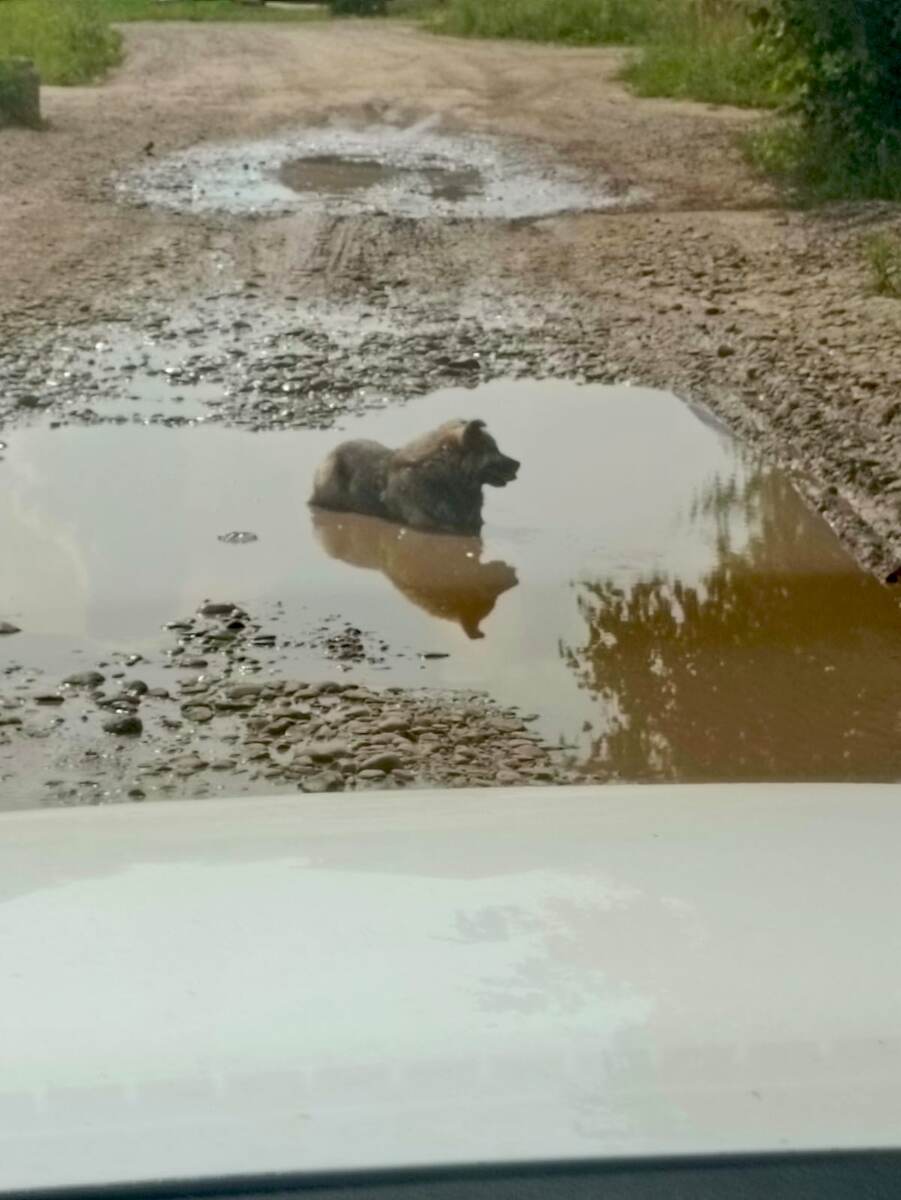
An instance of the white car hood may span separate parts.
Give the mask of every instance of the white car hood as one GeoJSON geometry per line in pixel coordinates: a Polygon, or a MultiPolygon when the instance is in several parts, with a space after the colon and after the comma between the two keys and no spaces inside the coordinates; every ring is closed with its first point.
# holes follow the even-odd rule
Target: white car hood
{"type": "Polygon", "coordinates": [[[0,1189],[373,1167],[897,1145],[901,1111],[900,787],[837,786],[645,787],[265,798],[7,814],[0,821],[0,1189]]]}

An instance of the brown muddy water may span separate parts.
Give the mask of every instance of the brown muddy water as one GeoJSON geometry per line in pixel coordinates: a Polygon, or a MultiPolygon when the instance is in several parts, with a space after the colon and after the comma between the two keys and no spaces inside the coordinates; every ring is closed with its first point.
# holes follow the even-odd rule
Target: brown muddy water
{"type": "Polygon", "coordinates": [[[539,382],[497,382],[472,390],[453,389],[345,421],[342,430],[251,433],[196,423],[176,428],[129,423],[83,428],[36,427],[11,434],[0,470],[0,534],[5,553],[0,617],[23,628],[0,646],[5,662],[54,680],[117,652],[152,654],[163,645],[165,622],[193,613],[204,599],[235,601],[252,612],[276,610],[295,673],[340,677],[344,664],[324,660],[309,630],[331,620],[356,625],[387,648],[380,661],[352,665],[347,676],[368,683],[485,689],[501,702],[537,714],[540,731],[573,747],[577,761],[605,778],[636,780],[897,779],[901,774],[901,610],[893,595],[855,565],[825,523],[804,506],[783,474],[762,464],[708,419],[669,394],[634,388],[539,382]],[[314,468],[325,453],[344,437],[371,437],[396,445],[456,415],[482,417],[505,451],[523,462],[519,479],[504,490],[486,489],[486,526],[481,540],[422,534],[370,518],[313,512],[305,505],[314,468]],[[224,541],[234,531],[257,536],[224,541]]]}

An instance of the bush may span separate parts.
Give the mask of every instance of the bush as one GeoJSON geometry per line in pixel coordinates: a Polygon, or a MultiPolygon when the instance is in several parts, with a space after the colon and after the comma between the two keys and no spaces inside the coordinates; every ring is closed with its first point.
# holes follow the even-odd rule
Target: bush
{"type": "Polygon", "coordinates": [[[459,35],[585,44],[602,43],[634,43],[646,35],[663,0],[448,0],[445,10],[435,21],[435,27],[444,32],[459,35]]]}
{"type": "Polygon", "coordinates": [[[845,180],[854,193],[891,198],[901,195],[901,5],[894,0],[762,0],[756,14],[762,47],[778,57],[797,88],[796,112],[810,141],[796,164],[801,174],[810,178],[820,192],[843,194],[840,181],[845,180]],[[824,151],[832,161],[822,162],[824,151]]]}
{"type": "Polygon", "coordinates": [[[893,235],[889,233],[881,233],[870,236],[864,243],[864,255],[870,269],[873,290],[877,294],[901,299],[901,235],[893,235]]]}
{"type": "Polygon", "coordinates": [[[99,76],[119,59],[119,38],[109,25],[97,0],[8,0],[0,5],[0,46],[4,55],[25,57],[33,60],[44,82],[52,84],[75,84],[89,82],[99,76]]]}
{"type": "Polygon", "coordinates": [[[332,15],[357,15],[361,16],[384,15],[387,11],[387,0],[329,0],[329,7],[332,15]]]}
{"type": "Polygon", "coordinates": [[[746,7],[740,4],[702,5],[671,0],[660,12],[658,23],[639,57],[625,69],[624,77],[640,95],[688,98],[718,104],[759,107],[775,106],[786,98],[773,51],[759,45],[746,7]]]}

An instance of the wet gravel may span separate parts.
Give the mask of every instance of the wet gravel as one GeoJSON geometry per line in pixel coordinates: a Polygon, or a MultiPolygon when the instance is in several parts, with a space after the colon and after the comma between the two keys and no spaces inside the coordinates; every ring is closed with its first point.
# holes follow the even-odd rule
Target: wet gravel
{"type": "Polygon", "coordinates": [[[0,690],[0,780],[11,790],[19,774],[2,766],[36,750],[44,769],[37,796],[23,796],[23,801],[65,805],[215,794],[259,794],[284,790],[337,791],[377,788],[561,784],[585,780],[563,748],[549,745],[531,727],[535,716],[499,706],[482,692],[368,687],[353,679],[354,664],[381,661],[391,649],[358,629],[318,630],[325,665],[333,664],[328,677],[302,680],[285,675],[283,647],[275,631],[231,602],[205,602],[194,616],[172,621],[167,630],[173,642],[160,662],[125,653],[49,684],[17,665],[6,668],[0,690]],[[164,687],[156,683],[162,670],[176,670],[175,680],[164,687]]]}
{"type": "MultiPolygon", "coordinates": [[[[395,321],[391,312],[361,305],[298,307],[292,312],[270,308],[252,293],[212,299],[183,313],[147,315],[139,325],[102,324],[48,328],[0,348],[0,429],[34,421],[36,413],[60,425],[135,422],[175,426],[208,421],[257,431],[290,428],[326,428],[346,414],[371,410],[445,387],[470,387],[501,377],[558,377],[578,381],[617,382],[617,372],[554,315],[507,314],[493,326],[476,317],[461,317],[450,326],[426,308],[413,320],[395,321]]],[[[250,540],[241,532],[223,535],[230,541],[250,540]]]]}

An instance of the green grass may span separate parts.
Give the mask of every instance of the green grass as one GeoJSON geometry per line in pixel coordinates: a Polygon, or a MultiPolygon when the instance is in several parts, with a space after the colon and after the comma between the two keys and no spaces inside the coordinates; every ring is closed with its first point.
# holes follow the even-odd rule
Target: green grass
{"type": "Polygon", "coordinates": [[[901,299],[901,234],[883,233],[871,235],[863,243],[863,254],[869,268],[872,287],[876,294],[901,299]]]}
{"type": "Polygon", "coordinates": [[[673,1],[658,10],[657,22],[640,53],[625,69],[623,77],[639,95],[651,97],[670,97],[746,107],[770,107],[778,105],[786,98],[774,64],[755,45],[753,33],[746,16],[740,9],[721,8],[705,14],[696,3],[680,3],[673,1]]]}
{"type": "Polygon", "coordinates": [[[171,3],[160,3],[156,0],[0,0],[0,56],[19,56],[33,59],[44,83],[68,85],[87,83],[98,79],[121,59],[120,37],[111,26],[116,23],[157,20],[216,21],[263,21],[273,23],[295,23],[322,17],[322,12],[301,7],[294,10],[268,9],[237,4],[229,0],[177,0],[171,3]]]}
{"type": "Polygon", "coordinates": [[[511,38],[582,45],[600,43],[634,43],[647,35],[662,0],[447,0],[443,7],[434,11],[430,24],[436,31],[455,35],[494,38],[511,38]]]}
{"type": "Polygon", "coordinates": [[[168,3],[161,3],[157,0],[97,0],[109,22],[125,23],[134,21],[177,20],[204,22],[209,21],[288,23],[321,19],[324,15],[322,11],[299,6],[293,9],[271,9],[235,3],[231,0],[174,0],[168,3]]]}
{"type": "Polygon", "coordinates": [[[89,82],[99,77],[120,59],[119,37],[109,26],[100,0],[6,0],[0,3],[0,46],[3,56],[22,56],[33,60],[44,82],[55,84],[77,84],[89,82]]]}
{"type": "Polygon", "coordinates": [[[781,117],[746,135],[742,142],[742,148],[751,165],[783,187],[791,201],[803,206],[842,200],[878,199],[901,202],[901,157],[881,162],[876,154],[863,159],[835,138],[804,127],[796,120],[781,117]]]}

